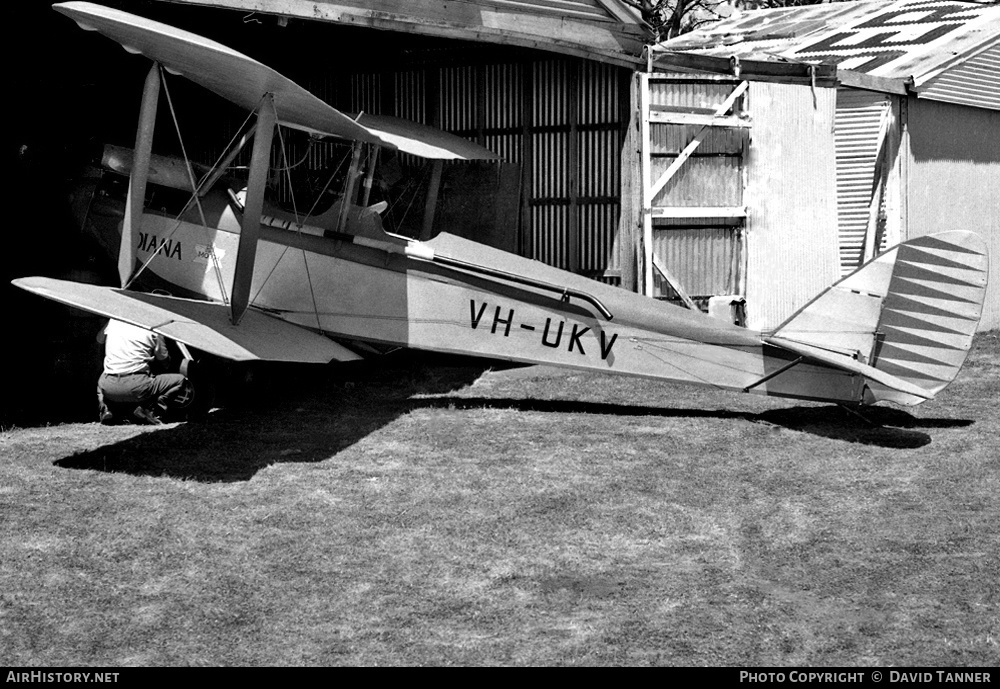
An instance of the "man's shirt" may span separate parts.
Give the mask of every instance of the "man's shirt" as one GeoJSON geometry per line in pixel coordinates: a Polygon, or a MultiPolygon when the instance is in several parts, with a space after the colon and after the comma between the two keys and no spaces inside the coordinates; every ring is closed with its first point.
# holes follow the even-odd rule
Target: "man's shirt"
{"type": "Polygon", "coordinates": [[[148,330],[120,321],[111,319],[106,329],[104,373],[121,375],[134,373],[149,372],[149,364],[153,359],[164,360],[168,355],[164,338],[148,330]]]}

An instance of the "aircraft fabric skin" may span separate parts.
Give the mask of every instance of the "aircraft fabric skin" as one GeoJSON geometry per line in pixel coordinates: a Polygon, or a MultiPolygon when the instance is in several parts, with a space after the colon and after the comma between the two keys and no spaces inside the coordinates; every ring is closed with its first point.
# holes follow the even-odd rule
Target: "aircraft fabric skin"
{"type": "MultiPolygon", "coordinates": [[[[214,226],[205,228],[192,212],[178,220],[147,208],[132,248],[151,273],[190,298],[164,297],[120,289],[88,286],[36,277],[14,280],[14,284],[45,297],[139,325],[225,358],[318,361],[357,358],[354,353],[322,336],[637,376],[778,396],[852,404],[890,401],[910,406],[934,397],[959,373],[982,313],[988,263],[985,244],[974,232],[954,231],[914,239],[886,251],[815,298],[772,333],[757,332],[584,278],[541,263],[443,233],[425,243],[384,233],[376,212],[349,203],[339,227],[299,227],[262,216],[250,283],[251,307],[238,326],[225,320],[227,293],[235,278],[235,261],[243,234],[232,210],[222,209],[214,226]]],[[[178,49],[171,41],[195,41],[155,22],[75,1],[55,8],[117,39],[124,35],[133,51],[171,55],[178,49]]],[[[213,50],[228,60],[239,54],[222,46],[202,53],[197,66],[212,71],[213,50]]],[[[291,100],[278,109],[278,123],[301,119],[291,100]]],[[[368,134],[347,129],[327,132],[371,143],[368,134]]],[[[432,148],[466,149],[445,143],[450,135],[437,133],[432,148]]],[[[263,84],[251,81],[252,88],[270,88],[276,78],[263,84]]]]}

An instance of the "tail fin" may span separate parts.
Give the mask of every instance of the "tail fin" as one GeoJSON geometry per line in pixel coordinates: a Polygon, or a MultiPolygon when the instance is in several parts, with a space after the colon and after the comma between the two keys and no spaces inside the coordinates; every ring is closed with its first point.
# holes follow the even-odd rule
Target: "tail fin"
{"type": "Polygon", "coordinates": [[[890,401],[911,406],[936,395],[955,378],[964,362],[980,319],[986,292],[988,264],[987,246],[979,236],[971,232],[952,231],[922,237],[894,246],[829,288],[791,317],[773,333],[774,337],[844,355],[889,375],[881,383],[868,377],[865,402],[890,401]],[[886,384],[885,380],[900,379],[926,394],[917,395],[886,384]]]}

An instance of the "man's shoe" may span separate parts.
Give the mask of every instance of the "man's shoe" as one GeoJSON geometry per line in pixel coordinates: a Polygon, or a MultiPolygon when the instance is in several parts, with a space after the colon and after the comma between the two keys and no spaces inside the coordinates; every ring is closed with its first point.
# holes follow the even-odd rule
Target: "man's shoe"
{"type": "Polygon", "coordinates": [[[101,424],[106,425],[114,425],[116,422],[116,418],[109,410],[105,408],[100,411],[99,418],[101,424]]]}
{"type": "Polygon", "coordinates": [[[145,424],[150,425],[163,425],[163,421],[151,411],[141,406],[139,406],[134,409],[133,415],[136,419],[145,424]]]}

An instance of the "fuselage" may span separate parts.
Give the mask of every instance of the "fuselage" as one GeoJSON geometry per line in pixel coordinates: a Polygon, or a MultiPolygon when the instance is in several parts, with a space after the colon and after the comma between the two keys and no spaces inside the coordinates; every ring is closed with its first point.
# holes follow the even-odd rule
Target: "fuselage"
{"type": "MultiPolygon", "coordinates": [[[[444,233],[424,243],[382,233],[375,213],[355,208],[352,222],[341,233],[313,225],[298,226],[277,212],[264,218],[250,293],[253,307],[293,323],[338,338],[522,362],[638,376],[772,395],[853,402],[861,400],[863,380],[839,369],[803,362],[789,368],[795,355],[764,343],[760,334],[690,310],[630,293],[550,266],[444,233]]],[[[159,287],[167,286],[174,295],[227,302],[240,235],[239,212],[223,194],[208,194],[200,211],[191,207],[181,220],[147,207],[136,241],[137,257],[159,287]],[[199,222],[203,212],[208,228],[199,222]]],[[[110,247],[118,239],[105,237],[101,243],[110,247]]]]}

